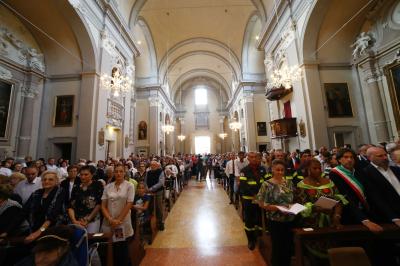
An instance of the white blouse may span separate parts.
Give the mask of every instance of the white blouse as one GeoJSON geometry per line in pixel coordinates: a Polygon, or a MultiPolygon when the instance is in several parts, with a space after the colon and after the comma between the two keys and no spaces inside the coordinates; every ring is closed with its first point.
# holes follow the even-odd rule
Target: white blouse
{"type": "MultiPolygon", "coordinates": [[[[114,182],[108,184],[105,188],[101,200],[107,200],[107,206],[109,213],[112,218],[117,218],[124,208],[127,203],[133,203],[135,194],[134,186],[130,183],[125,180],[119,185],[118,189],[114,182]]],[[[130,209],[128,213],[122,222],[123,229],[125,238],[133,235],[133,227],[132,229],[130,209]]],[[[105,218],[102,228],[103,232],[111,232],[111,227],[108,220],[105,218]]]]}

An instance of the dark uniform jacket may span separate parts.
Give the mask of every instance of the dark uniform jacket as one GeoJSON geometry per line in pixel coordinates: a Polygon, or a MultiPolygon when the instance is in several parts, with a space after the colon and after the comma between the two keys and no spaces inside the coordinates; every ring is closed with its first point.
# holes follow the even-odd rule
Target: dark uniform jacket
{"type": "Polygon", "coordinates": [[[254,199],[254,198],[257,194],[262,184],[267,173],[266,168],[260,165],[256,169],[257,174],[258,172],[258,176],[254,174],[253,170],[250,165],[248,165],[241,170],[239,192],[243,199],[254,199]]]}

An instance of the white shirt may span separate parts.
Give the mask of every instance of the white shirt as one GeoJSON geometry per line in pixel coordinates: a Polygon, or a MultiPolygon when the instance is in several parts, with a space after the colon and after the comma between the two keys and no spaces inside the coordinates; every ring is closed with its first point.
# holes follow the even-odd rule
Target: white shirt
{"type": "MultiPolygon", "coordinates": [[[[104,189],[102,197],[102,200],[107,200],[107,206],[109,213],[112,218],[117,218],[124,208],[128,202],[133,203],[135,194],[134,186],[132,184],[125,180],[120,185],[118,189],[115,185],[115,182],[108,184],[104,189]]],[[[125,238],[133,235],[133,228],[131,222],[131,220],[130,209],[128,213],[122,222],[123,232],[125,238]]],[[[106,218],[103,223],[102,228],[104,232],[111,232],[111,227],[108,220],[106,218]]]]}
{"type": "Polygon", "coordinates": [[[400,196],[400,183],[399,179],[398,179],[390,168],[389,166],[387,170],[386,170],[381,167],[378,166],[371,162],[371,166],[372,164],[385,178],[392,186],[400,196]]]}
{"type": "Polygon", "coordinates": [[[240,176],[241,170],[249,164],[248,160],[246,159],[248,158],[244,158],[242,163],[241,161],[240,163],[240,159],[238,157],[235,161],[235,176],[240,176]]]}
{"type": "Polygon", "coordinates": [[[51,165],[47,164],[46,166],[47,170],[56,171],[58,170],[58,167],[55,165],[51,165]]]}
{"type": "Polygon", "coordinates": [[[176,177],[178,173],[178,169],[177,169],[176,165],[172,164],[170,164],[166,166],[165,169],[170,169],[170,170],[173,176],[174,175],[176,177]]]}
{"type": "Polygon", "coordinates": [[[41,188],[42,188],[41,178],[40,177],[36,177],[31,184],[30,182],[29,184],[28,180],[24,180],[18,183],[14,190],[14,193],[18,194],[22,199],[22,203],[25,204],[33,192],[41,188]]]}
{"type": "MultiPolygon", "coordinates": [[[[235,173],[233,167],[233,161],[231,160],[226,163],[225,173],[229,178],[229,175],[233,175],[231,174],[235,175],[235,173]]],[[[236,164],[236,162],[234,163],[236,164]]],[[[235,166],[236,169],[236,165],[235,166]]]]}

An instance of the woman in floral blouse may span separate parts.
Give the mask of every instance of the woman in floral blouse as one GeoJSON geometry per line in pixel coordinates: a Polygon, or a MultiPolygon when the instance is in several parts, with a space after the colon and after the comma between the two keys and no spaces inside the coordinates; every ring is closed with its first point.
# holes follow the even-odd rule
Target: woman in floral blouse
{"type": "MultiPolygon", "coordinates": [[[[340,195],[334,183],[323,174],[321,168],[321,163],[316,159],[311,159],[308,163],[305,168],[308,174],[306,178],[298,183],[295,195],[295,201],[305,206],[307,208],[301,213],[302,217],[301,226],[306,227],[318,228],[334,226],[339,228],[342,209],[342,205],[339,203],[331,209],[324,209],[313,204],[322,196],[340,201],[345,205],[347,202],[344,197],[340,195]]],[[[332,244],[325,241],[313,241],[306,245],[307,249],[311,254],[311,263],[317,265],[323,265],[328,262],[326,250],[332,244]]]]}
{"type": "Polygon", "coordinates": [[[272,163],[272,177],[263,183],[257,196],[260,207],[266,210],[267,224],[271,236],[272,248],[272,266],[284,266],[289,265],[293,251],[293,247],[289,244],[293,242],[293,236],[292,231],[294,215],[280,211],[277,207],[282,206],[287,207],[293,203],[293,184],[291,180],[285,178],[285,172],[286,166],[284,161],[280,160],[274,160],[272,163]]]}

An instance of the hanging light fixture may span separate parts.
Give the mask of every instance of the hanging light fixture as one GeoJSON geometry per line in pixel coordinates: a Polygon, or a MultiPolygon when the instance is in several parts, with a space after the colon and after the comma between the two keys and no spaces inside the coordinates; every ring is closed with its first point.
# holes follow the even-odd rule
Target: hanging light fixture
{"type": "MultiPolygon", "coordinates": [[[[130,91],[134,92],[133,91],[133,82],[131,78],[127,76],[124,76],[121,72],[123,59],[121,57],[118,53],[115,47],[115,42],[109,38],[107,31],[103,31],[102,36],[102,41],[103,49],[107,50],[114,59],[116,59],[117,63],[112,69],[111,76],[107,74],[104,74],[100,77],[101,85],[104,89],[110,91],[114,97],[118,97],[130,91]]],[[[122,37],[121,29],[121,25],[119,25],[120,36],[122,37]]]]}
{"type": "Polygon", "coordinates": [[[241,129],[242,124],[235,119],[229,124],[230,129],[235,131],[236,132],[241,129]]]}
{"type": "Polygon", "coordinates": [[[121,75],[120,72],[119,68],[115,67],[111,76],[107,74],[103,74],[100,78],[102,87],[106,90],[110,91],[113,95],[115,97],[117,97],[126,93],[132,90],[133,81],[129,78],[129,77],[121,75]]]}
{"type": "Polygon", "coordinates": [[[222,139],[225,139],[228,135],[229,134],[222,132],[224,133],[220,133],[218,136],[222,139]]]}
{"type": "MultiPolygon", "coordinates": [[[[302,70],[297,64],[292,66],[288,66],[285,62],[280,68],[276,68],[272,72],[270,77],[270,81],[268,82],[267,87],[272,89],[281,88],[289,89],[293,88],[293,83],[301,79],[302,75],[302,70]]],[[[286,49],[295,38],[295,26],[293,22],[291,22],[289,28],[284,31],[281,35],[282,47],[281,49],[286,49]]],[[[277,26],[279,26],[279,18],[277,13],[276,0],[274,0],[274,6],[277,23],[277,26]]]]}
{"type": "Polygon", "coordinates": [[[162,131],[166,133],[168,135],[172,132],[174,131],[174,126],[170,124],[166,124],[162,126],[162,131]]]}
{"type": "Polygon", "coordinates": [[[281,88],[290,89],[293,87],[293,83],[296,81],[300,80],[302,75],[302,71],[299,67],[298,65],[293,66],[289,66],[285,64],[279,69],[274,69],[270,77],[270,82],[268,83],[268,87],[271,88],[281,88]]]}
{"type": "Polygon", "coordinates": [[[181,134],[181,136],[180,134],[177,138],[181,141],[184,141],[186,138],[186,136],[181,134]]]}

